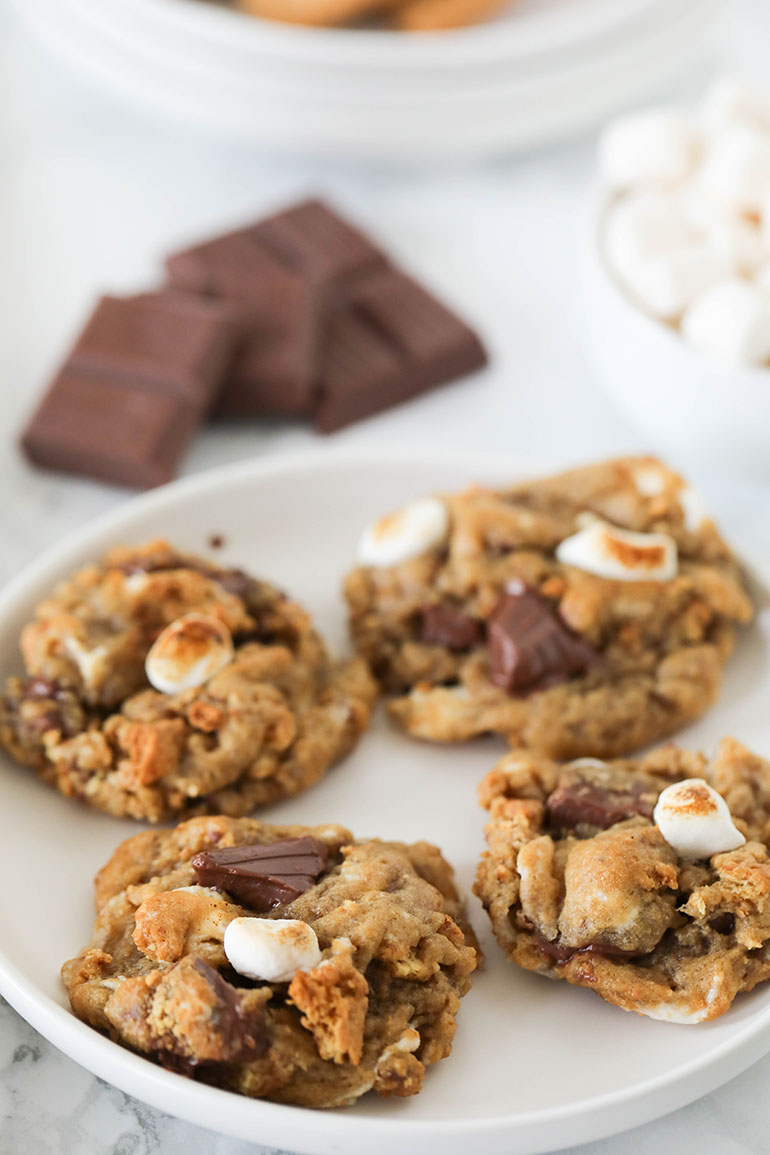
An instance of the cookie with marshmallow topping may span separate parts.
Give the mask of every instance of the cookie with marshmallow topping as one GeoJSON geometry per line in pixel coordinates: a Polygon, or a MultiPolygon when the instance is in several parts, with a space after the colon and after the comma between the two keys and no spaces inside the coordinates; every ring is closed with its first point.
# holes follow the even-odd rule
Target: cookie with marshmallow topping
{"type": "Polygon", "coordinates": [[[306,789],[351,749],[367,726],[377,689],[363,661],[333,659],[304,609],[270,583],[182,552],[162,541],[114,550],[102,561],[79,571],[42,603],[20,637],[25,676],[10,678],[0,699],[0,745],[67,795],[114,814],[158,822],[179,813],[213,812],[242,813],[306,789]]]}
{"type": "Polygon", "coordinates": [[[358,566],[348,577],[345,587],[353,638],[388,695],[391,718],[414,736],[434,741],[461,741],[490,731],[555,758],[613,757],[674,733],[713,704],[738,626],[751,620],[752,608],[737,563],[694,490],[678,474],[653,457],[628,457],[574,469],[564,474],[498,490],[476,485],[459,494],[433,495],[391,512],[362,532],[358,566]]]}
{"type": "Polygon", "coordinates": [[[474,888],[489,914],[497,941],[511,961],[526,969],[590,989],[612,1004],[661,1021],[691,1024],[715,1018],[727,1011],[736,995],[770,978],[770,763],[728,737],[710,759],[668,744],[635,761],[583,759],[562,765],[523,751],[510,752],[482,782],[479,797],[489,813],[486,851],[480,863],[474,888]]]}
{"type": "Polygon", "coordinates": [[[96,879],[96,921],[92,943],[62,968],[74,1013],[88,1024],[157,1064],[252,1097],[311,1107],[344,1107],[371,1090],[383,1096],[407,1096],[420,1092],[427,1066],[450,1054],[461,997],[468,991],[477,956],[450,866],[435,847],[355,839],[343,826],[279,826],[220,816],[188,820],[174,829],[143,832],[121,844],[96,879]]]}

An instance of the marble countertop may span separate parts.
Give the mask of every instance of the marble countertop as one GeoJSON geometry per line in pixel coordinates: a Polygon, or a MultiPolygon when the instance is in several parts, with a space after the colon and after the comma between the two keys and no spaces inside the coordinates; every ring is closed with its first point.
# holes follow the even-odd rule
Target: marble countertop
{"type": "MultiPolygon", "coordinates": [[[[30,470],[15,450],[16,431],[97,290],[129,291],[153,282],[161,254],[183,240],[255,215],[270,206],[312,191],[327,195],[375,230],[392,251],[480,325],[489,342],[494,364],[477,382],[456,385],[323,441],[303,428],[284,425],[207,430],[199,439],[184,466],[189,474],[226,462],[322,445],[328,453],[342,446],[445,447],[536,457],[543,467],[648,446],[611,406],[597,382],[583,333],[576,239],[584,223],[592,170],[592,141],[467,169],[393,171],[269,156],[147,117],[105,91],[97,90],[34,41],[7,5],[0,0],[0,249],[3,272],[0,278],[0,378],[4,417],[0,438],[0,489],[2,493],[0,582],[8,579],[50,544],[128,497],[122,491],[30,470]]],[[[215,1136],[148,1108],[95,1078],[56,1051],[0,1000],[0,1155],[155,1155],[243,1155],[261,1149],[215,1136]]],[[[660,1155],[741,1155],[768,1150],[770,1056],[707,1099],[626,1135],[574,1149],[572,1155],[634,1155],[654,1149],[660,1155]]],[[[759,67],[770,29],[766,0],[734,0],[722,47],[726,61],[759,67]]],[[[765,486],[741,487],[711,474],[704,462],[688,463],[684,444],[681,458],[716,511],[734,522],[760,521],[769,494],[765,486]]]]}

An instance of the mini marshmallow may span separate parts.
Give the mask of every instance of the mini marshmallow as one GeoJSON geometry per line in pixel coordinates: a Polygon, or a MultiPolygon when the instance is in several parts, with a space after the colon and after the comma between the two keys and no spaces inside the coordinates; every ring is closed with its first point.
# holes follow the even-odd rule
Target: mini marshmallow
{"type": "Polygon", "coordinates": [[[697,238],[697,231],[676,199],[665,193],[646,191],[627,195],[615,201],[607,213],[604,230],[604,246],[608,262],[621,273],[628,266],[645,257],[687,244],[697,238]]]}
{"type": "Polygon", "coordinates": [[[587,524],[576,533],[562,541],[556,549],[556,557],[558,561],[604,578],[628,581],[667,581],[676,577],[678,566],[677,547],[673,538],[666,534],[629,532],[597,519],[587,524]]]}
{"type": "Polygon", "coordinates": [[[224,951],[232,967],[240,974],[250,979],[278,983],[290,982],[296,973],[314,968],[321,960],[321,952],[316,934],[308,924],[300,920],[239,917],[228,923],[224,937],[224,951]]]}
{"type": "Polygon", "coordinates": [[[762,231],[757,223],[723,205],[706,192],[699,181],[694,181],[683,190],[677,199],[679,209],[691,228],[716,251],[725,255],[735,271],[749,274],[754,272],[765,259],[765,242],[762,231]]]}
{"type": "Polygon", "coordinates": [[[704,781],[696,778],[680,781],[669,786],[660,794],[652,817],[666,842],[683,858],[707,859],[716,854],[736,849],[746,842],[744,835],[735,827],[726,800],[704,781]]]}
{"type": "Polygon", "coordinates": [[[702,188],[722,205],[738,213],[759,213],[770,189],[770,133],[748,124],[739,123],[728,127],[716,135],[707,148],[699,178],[702,188]]]}
{"type": "Polygon", "coordinates": [[[715,284],[694,300],[684,312],[681,322],[681,331],[684,339],[701,352],[734,364],[762,364],[770,360],[770,298],[756,286],[737,278],[729,278],[715,284]]]}
{"type": "Polygon", "coordinates": [[[632,466],[632,478],[639,495],[645,497],[658,497],[664,492],[666,484],[666,475],[661,467],[653,463],[645,463],[632,466]]]}
{"type": "Polygon", "coordinates": [[[235,654],[232,638],[226,625],[214,617],[197,613],[189,613],[175,620],[162,631],[147,654],[145,668],[148,679],[153,687],[163,693],[174,694],[202,685],[229,664],[235,654]]]}
{"type": "Polygon", "coordinates": [[[734,77],[727,76],[717,79],[707,91],[701,103],[700,120],[710,130],[717,130],[735,122],[745,122],[770,131],[770,97],[758,89],[734,77]]]}
{"type": "Polygon", "coordinates": [[[732,273],[732,263],[726,255],[717,251],[704,241],[697,241],[659,254],[643,258],[617,272],[624,285],[641,306],[654,316],[667,320],[675,320],[690,302],[716,282],[732,273]]]}
{"type": "Polygon", "coordinates": [[[439,499],[430,497],[416,500],[399,510],[380,519],[368,527],[362,536],[358,551],[358,560],[362,565],[385,567],[395,565],[426,552],[444,542],[449,531],[449,514],[445,503],[439,499]]]}
{"type": "Polygon", "coordinates": [[[700,493],[690,485],[682,487],[677,496],[683,512],[685,529],[689,532],[694,533],[699,531],[705,521],[709,519],[709,514],[704,500],[700,493]]]}
{"type": "Polygon", "coordinates": [[[624,116],[611,123],[602,133],[599,144],[599,168],[604,179],[613,187],[622,188],[637,185],[667,186],[688,178],[698,162],[700,147],[700,136],[692,120],[682,113],[675,110],[661,108],[624,116]]]}

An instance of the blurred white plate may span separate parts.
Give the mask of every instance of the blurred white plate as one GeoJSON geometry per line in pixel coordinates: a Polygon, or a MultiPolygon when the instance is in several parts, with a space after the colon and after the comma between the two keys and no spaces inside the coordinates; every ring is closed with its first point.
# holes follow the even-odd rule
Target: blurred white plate
{"type": "Polygon", "coordinates": [[[51,45],[85,71],[158,111],[274,146],[391,160],[465,159],[542,143],[586,129],[614,110],[667,87],[707,55],[720,0],[519,0],[491,23],[448,33],[410,35],[381,31],[310,29],[256,20],[199,0],[19,0],[21,10],[51,45]]]}
{"type": "MultiPolygon", "coordinates": [[[[423,1093],[408,1101],[368,1098],[346,1111],[315,1112],[250,1100],[170,1074],[114,1044],[71,1016],[59,978],[59,965],[86,944],[92,924],[91,878],[120,840],[138,829],[67,801],[8,760],[2,758],[3,854],[9,884],[0,888],[0,991],[30,1023],[75,1060],[118,1087],[166,1111],[226,1135],[317,1155],[527,1155],[598,1138],[662,1115],[726,1082],[770,1048],[770,984],[740,998],[724,1018],[695,1028],[655,1022],[609,1007],[591,993],[521,971],[507,963],[489,935],[487,922],[475,898],[469,907],[489,959],[462,1007],[453,1055],[429,1071],[423,1093]]],[[[48,553],[17,579],[0,600],[0,676],[17,670],[18,633],[35,605],[66,574],[111,546],[166,534],[182,547],[203,551],[212,532],[225,536],[224,559],[268,576],[304,600],[335,644],[344,645],[344,612],[338,589],[363,525],[376,515],[426,491],[458,487],[472,480],[497,482],[523,475],[523,462],[482,459],[371,458],[316,455],[219,470],[140,497],[48,553]]],[[[418,743],[393,730],[380,715],[354,755],[307,794],[262,813],[271,821],[312,823],[339,820],[359,834],[411,840],[427,838],[439,844],[456,866],[462,887],[469,891],[482,841],[483,814],[476,802],[476,784],[503,751],[492,739],[446,749],[418,743]]],[[[711,750],[720,736],[732,732],[760,750],[770,751],[768,636],[770,613],[766,608],[729,666],[721,702],[681,740],[711,750]]]]}

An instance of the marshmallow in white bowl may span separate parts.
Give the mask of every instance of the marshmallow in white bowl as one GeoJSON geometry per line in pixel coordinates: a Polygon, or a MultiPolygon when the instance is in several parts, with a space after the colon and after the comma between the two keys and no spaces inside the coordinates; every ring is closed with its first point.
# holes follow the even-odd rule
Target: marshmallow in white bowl
{"type": "Polygon", "coordinates": [[[706,130],[717,130],[736,122],[743,122],[770,131],[770,96],[754,86],[736,77],[726,76],[717,79],[707,91],[701,102],[700,119],[706,130]]]}
{"type": "Polygon", "coordinates": [[[608,212],[604,237],[605,250],[609,262],[620,271],[645,257],[687,244],[698,237],[698,229],[692,222],[678,199],[661,192],[642,191],[629,193],[617,199],[608,212]]]}
{"type": "Polygon", "coordinates": [[[675,201],[679,210],[691,229],[712,248],[727,256],[736,272],[752,274],[770,254],[762,230],[757,222],[721,204],[705,191],[700,181],[696,179],[681,190],[675,201]]]}
{"type": "Polygon", "coordinates": [[[364,530],[358,549],[358,560],[362,565],[381,567],[397,565],[441,545],[446,539],[449,529],[449,515],[445,502],[437,498],[429,497],[415,500],[394,513],[384,516],[364,530]]]}
{"type": "Polygon", "coordinates": [[[591,521],[576,533],[563,540],[556,549],[556,558],[560,562],[607,579],[631,581],[669,581],[677,575],[678,559],[676,543],[669,535],[654,533],[634,533],[597,519],[591,521]]]}
{"type": "Polygon", "coordinates": [[[653,819],[663,837],[680,857],[691,859],[710,859],[713,855],[736,849],[746,842],[745,836],[735,827],[727,802],[710,785],[701,779],[687,779],[673,784],[662,791],[653,813],[653,819]]]}
{"type": "Polygon", "coordinates": [[[705,152],[699,179],[702,188],[722,206],[737,213],[759,213],[770,191],[770,133],[751,124],[737,123],[724,128],[711,139],[705,152]]]}
{"type": "Polygon", "coordinates": [[[637,257],[611,266],[622,285],[645,311],[662,320],[675,320],[692,300],[717,281],[733,272],[732,261],[727,254],[712,246],[705,239],[696,239],[663,251],[637,257]]]}
{"type": "Polygon", "coordinates": [[[148,679],[152,686],[161,693],[172,694],[183,692],[203,684],[227,666],[235,655],[232,637],[226,625],[213,616],[193,612],[184,615],[174,621],[162,631],[147,654],[145,668],[148,679]]]}
{"type": "Polygon", "coordinates": [[[733,277],[717,282],[696,298],[685,311],[681,320],[682,337],[701,353],[735,364],[758,365],[766,363],[770,358],[770,297],[757,286],[739,278],[733,277]]]}
{"type": "Polygon", "coordinates": [[[602,134],[599,144],[599,165],[602,178],[614,188],[626,188],[634,185],[667,186],[686,179],[693,171],[698,161],[700,150],[700,135],[692,119],[675,109],[660,108],[627,115],[610,123],[602,134]]]}
{"type": "Polygon", "coordinates": [[[240,974],[253,980],[279,983],[290,982],[299,970],[305,971],[317,966],[322,957],[317,937],[312,927],[300,920],[239,917],[228,923],[224,937],[224,951],[232,967],[240,974]]]}

